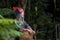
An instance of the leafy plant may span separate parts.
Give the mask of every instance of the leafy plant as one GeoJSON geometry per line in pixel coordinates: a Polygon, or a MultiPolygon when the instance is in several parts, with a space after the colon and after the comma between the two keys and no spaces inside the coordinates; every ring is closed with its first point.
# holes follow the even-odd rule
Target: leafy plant
{"type": "Polygon", "coordinates": [[[14,40],[15,38],[15,37],[19,36],[19,37],[23,34],[15,29],[17,29],[17,28],[14,22],[14,19],[10,19],[4,18],[6,19],[0,19],[0,40],[14,40]]]}
{"type": "Polygon", "coordinates": [[[13,10],[6,8],[0,8],[0,15],[8,15],[12,14],[13,10]]]}

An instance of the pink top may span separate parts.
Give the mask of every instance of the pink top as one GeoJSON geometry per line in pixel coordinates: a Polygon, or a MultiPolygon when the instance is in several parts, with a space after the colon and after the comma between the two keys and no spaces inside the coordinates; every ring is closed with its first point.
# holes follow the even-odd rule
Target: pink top
{"type": "Polygon", "coordinates": [[[14,6],[13,8],[14,12],[16,10],[18,10],[16,6],[14,6]]]}
{"type": "Polygon", "coordinates": [[[22,16],[23,14],[24,16],[24,12],[23,8],[19,7],[21,8],[17,8],[22,16]]]}
{"type": "Polygon", "coordinates": [[[24,12],[23,8],[14,6],[13,8],[14,12],[15,10],[19,10],[21,16],[24,16],[24,12]]]}

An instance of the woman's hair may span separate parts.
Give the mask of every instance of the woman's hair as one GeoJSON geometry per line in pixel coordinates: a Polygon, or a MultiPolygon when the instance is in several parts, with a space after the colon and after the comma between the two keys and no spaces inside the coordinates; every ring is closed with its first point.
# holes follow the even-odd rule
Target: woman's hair
{"type": "Polygon", "coordinates": [[[19,17],[20,12],[17,10],[14,11],[15,18],[18,17],[19,17]]]}

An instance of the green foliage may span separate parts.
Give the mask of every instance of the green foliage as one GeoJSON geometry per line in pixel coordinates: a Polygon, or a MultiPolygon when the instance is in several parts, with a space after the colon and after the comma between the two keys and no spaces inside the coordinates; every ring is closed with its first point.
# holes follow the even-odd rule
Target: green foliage
{"type": "Polygon", "coordinates": [[[15,38],[15,37],[19,36],[19,37],[23,34],[15,29],[17,29],[17,28],[14,22],[14,19],[8,19],[4,18],[6,19],[0,19],[0,38],[1,36],[0,40],[14,40],[15,38]]]}
{"type": "Polygon", "coordinates": [[[12,19],[0,19],[0,24],[4,26],[7,25],[9,25],[14,24],[14,20],[12,19]]]}
{"type": "Polygon", "coordinates": [[[0,8],[0,15],[9,15],[13,13],[13,10],[6,8],[0,8]]]}

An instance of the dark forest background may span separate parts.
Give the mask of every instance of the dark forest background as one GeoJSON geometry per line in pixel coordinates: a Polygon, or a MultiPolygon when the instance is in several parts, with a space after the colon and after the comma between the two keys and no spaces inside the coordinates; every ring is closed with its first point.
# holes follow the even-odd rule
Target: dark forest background
{"type": "MultiPolygon", "coordinates": [[[[60,11],[60,1],[59,0],[55,1],[57,0],[26,0],[25,3],[26,4],[25,11],[25,20],[33,29],[33,31],[34,29],[36,33],[34,38],[36,39],[34,40],[56,40],[56,38],[59,39],[59,32],[57,32],[58,30],[56,28],[58,27],[56,25],[60,23],[60,18],[59,20],[60,16],[60,13],[59,15],[60,11]],[[56,6],[56,4],[57,4],[57,5],[56,6]],[[58,34],[58,35],[57,36],[57,34],[58,34]],[[57,30],[57,31],[56,31],[56,30],[57,30]]],[[[19,3],[20,5],[21,1],[22,0],[0,0],[0,15],[1,15],[6,18],[13,19],[14,19],[14,16],[13,12],[12,7],[17,5],[17,7],[19,3]]],[[[24,3],[24,2],[23,1],[23,3],[24,3]]],[[[2,24],[3,24],[3,23],[2,22],[2,24]]],[[[5,26],[5,25],[4,24],[4,26],[5,26]]],[[[0,35],[1,35],[1,34],[0,33],[0,35]]]]}

